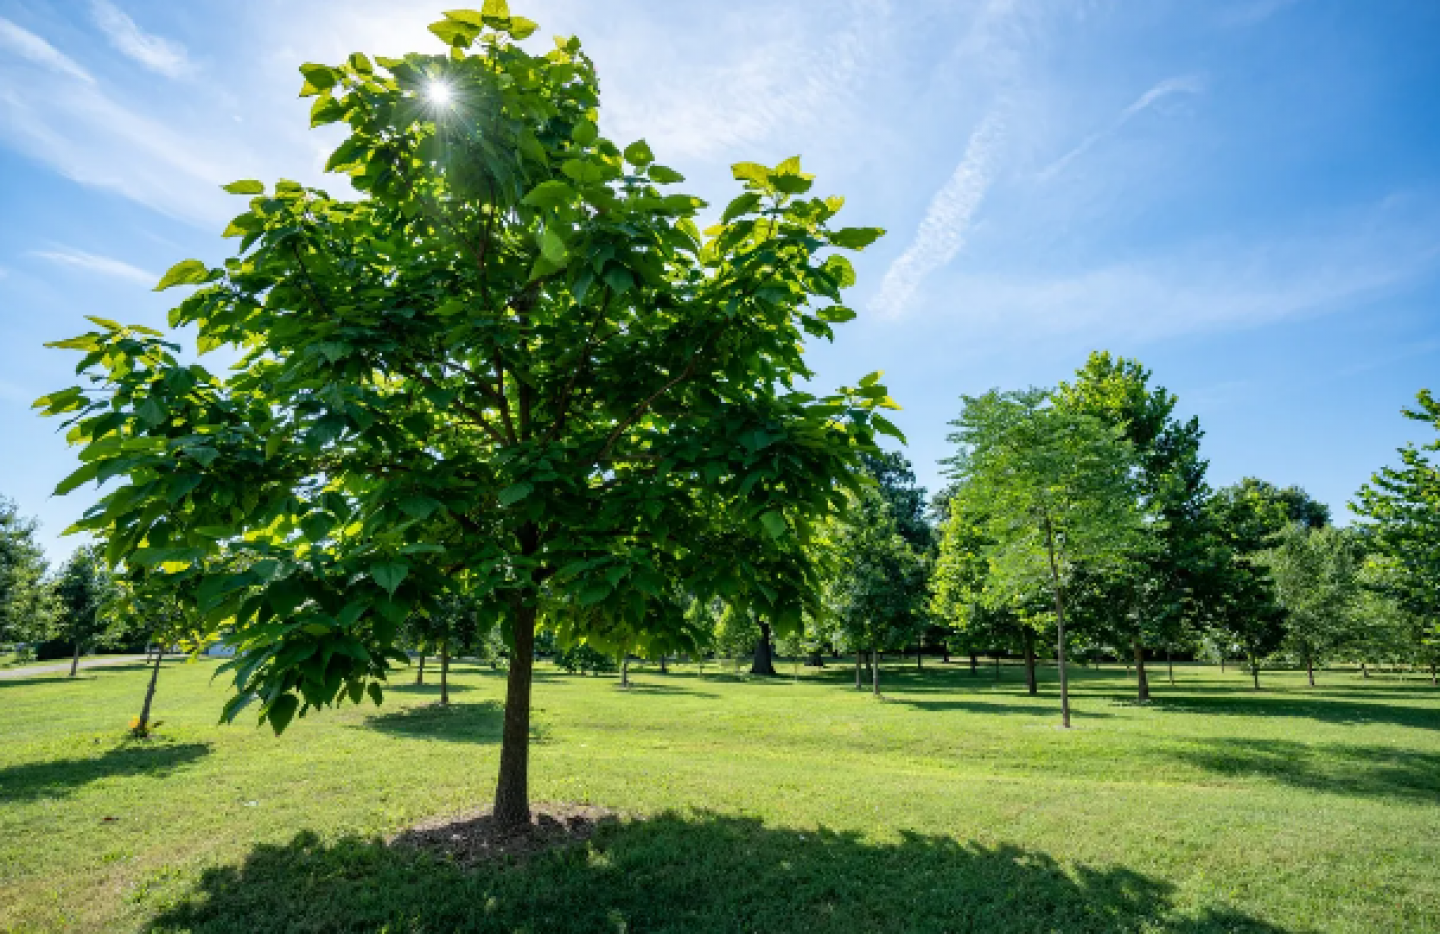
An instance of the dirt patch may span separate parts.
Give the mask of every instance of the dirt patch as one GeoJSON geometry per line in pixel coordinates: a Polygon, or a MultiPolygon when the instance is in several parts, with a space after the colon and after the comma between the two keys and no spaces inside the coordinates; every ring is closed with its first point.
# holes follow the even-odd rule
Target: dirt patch
{"type": "Polygon", "coordinates": [[[562,804],[533,804],[530,825],[517,828],[503,828],[496,823],[488,809],[454,816],[427,820],[397,835],[390,840],[391,845],[427,850],[466,866],[499,859],[522,859],[553,849],[566,847],[589,839],[602,826],[616,823],[622,818],[619,812],[597,806],[562,804]]]}

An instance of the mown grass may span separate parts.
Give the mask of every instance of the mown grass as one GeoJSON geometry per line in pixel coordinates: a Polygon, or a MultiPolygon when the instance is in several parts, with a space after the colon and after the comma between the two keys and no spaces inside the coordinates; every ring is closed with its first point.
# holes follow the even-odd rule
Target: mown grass
{"type": "Polygon", "coordinates": [[[1267,674],[1266,692],[1250,692],[1241,674],[1184,665],[1173,688],[1157,672],[1154,704],[1136,707],[1123,668],[1076,673],[1076,730],[1058,730],[1053,680],[1031,699],[1016,668],[972,676],[963,665],[887,668],[883,702],[853,690],[844,664],[764,682],[685,667],[668,675],[637,668],[635,689],[619,691],[615,679],[566,676],[541,663],[531,775],[535,800],[601,804],[631,815],[582,846],[514,863],[467,869],[382,840],[423,818],[472,810],[489,802],[497,762],[503,673],[458,664],[451,710],[435,709],[436,688],[396,685],[383,708],[351,707],[298,721],[282,739],[247,725],[215,726],[224,691],[204,662],[165,665],[157,701],[161,737],[144,743],[120,739],[145,690],[140,665],[0,683],[0,929],[22,931],[592,931],[1397,932],[1440,931],[1440,693],[1421,682],[1327,673],[1313,690],[1297,674],[1267,674]]]}

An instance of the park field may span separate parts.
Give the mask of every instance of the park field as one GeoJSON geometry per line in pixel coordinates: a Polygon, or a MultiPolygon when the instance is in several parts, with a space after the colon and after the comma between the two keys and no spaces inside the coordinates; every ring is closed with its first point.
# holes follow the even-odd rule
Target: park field
{"type": "Polygon", "coordinates": [[[1059,730],[1052,670],[1033,699],[1013,666],[996,682],[989,668],[894,663],[882,673],[883,701],[855,691],[846,665],[753,681],[716,670],[635,668],[633,688],[538,665],[531,770],[534,801],[593,804],[623,814],[585,842],[539,855],[469,865],[386,840],[416,823],[486,806],[497,768],[503,672],[458,664],[450,710],[435,708],[436,687],[396,686],[382,708],[349,706],[297,721],[281,739],[246,723],[216,726],[226,687],[205,661],[165,663],[155,709],[164,725],[150,742],[121,738],[141,701],[146,673],[135,666],[84,671],[80,676],[0,680],[0,929],[7,931],[276,931],[945,932],[1440,932],[1440,692],[1424,681],[1326,672],[1313,690],[1296,673],[1268,673],[1258,694],[1238,672],[1181,665],[1173,688],[1155,671],[1155,702],[1137,707],[1124,668],[1076,671],[1074,731],[1059,730]]]}

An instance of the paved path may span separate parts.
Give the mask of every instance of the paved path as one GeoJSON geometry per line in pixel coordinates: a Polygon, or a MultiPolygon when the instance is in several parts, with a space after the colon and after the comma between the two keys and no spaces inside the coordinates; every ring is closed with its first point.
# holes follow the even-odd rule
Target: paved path
{"type": "MultiPolygon", "coordinates": [[[[68,674],[72,662],[68,660],[61,663],[30,667],[0,670],[0,679],[11,679],[58,673],[68,674]]],[[[123,664],[131,664],[145,661],[147,656],[139,655],[82,657],[78,666],[82,669],[123,664]]]]}

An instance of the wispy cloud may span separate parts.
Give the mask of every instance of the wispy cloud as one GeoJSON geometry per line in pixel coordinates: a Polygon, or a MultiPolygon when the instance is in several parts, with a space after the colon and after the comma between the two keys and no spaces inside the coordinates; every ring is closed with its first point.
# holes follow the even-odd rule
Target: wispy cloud
{"type": "Polygon", "coordinates": [[[1160,82],[1146,91],[1124,109],[1103,129],[1089,134],[1077,145],[1060,157],[1041,169],[1037,176],[1040,181],[1047,181],[1055,177],[1106,137],[1117,132],[1133,119],[1166,98],[1179,94],[1198,94],[1204,90],[1204,81],[1198,75],[1172,77],[1160,82]]]}
{"type": "Polygon", "coordinates": [[[897,314],[903,309],[925,277],[951,260],[963,246],[973,218],[992,183],[1005,131],[1004,107],[998,106],[988,113],[969,137],[964,155],[948,182],[934,195],[910,245],[890,266],[872,303],[872,308],[883,314],[897,314]]]}
{"type": "Polygon", "coordinates": [[[94,84],[94,78],[76,62],[59,51],[43,39],[7,19],[0,17],[0,49],[7,50],[33,63],[90,84],[94,84]]]}
{"type": "Polygon", "coordinates": [[[157,282],[159,277],[135,266],[113,258],[66,247],[60,247],[50,250],[30,250],[29,255],[63,266],[92,273],[121,279],[141,285],[150,286],[157,282]]]}
{"type": "Polygon", "coordinates": [[[179,77],[192,69],[185,47],[172,40],[148,34],[141,30],[131,17],[109,0],[92,0],[92,15],[96,23],[116,49],[147,68],[172,78],[179,77]]]}

